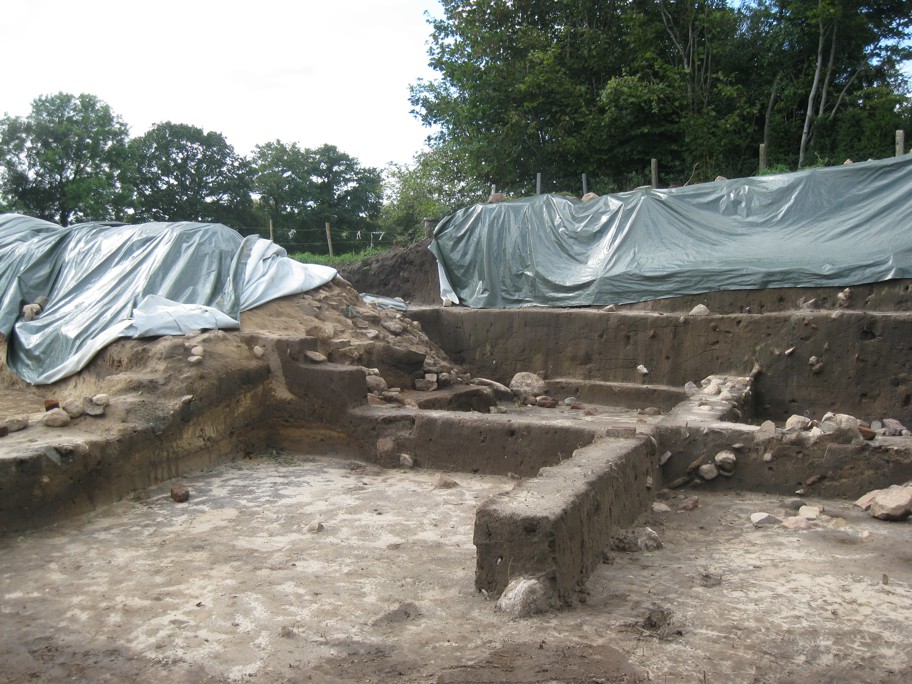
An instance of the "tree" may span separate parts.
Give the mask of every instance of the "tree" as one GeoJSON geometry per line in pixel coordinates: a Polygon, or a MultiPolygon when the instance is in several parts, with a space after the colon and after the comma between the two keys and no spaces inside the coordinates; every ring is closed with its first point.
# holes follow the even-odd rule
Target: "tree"
{"type": "Polygon", "coordinates": [[[386,168],[385,197],[381,218],[382,227],[394,235],[397,242],[407,244],[425,238],[424,222],[426,218],[439,220],[462,207],[483,201],[490,190],[479,182],[459,176],[456,171],[458,165],[447,156],[445,148],[437,147],[416,155],[411,165],[400,165],[392,164],[386,168]]]}
{"type": "Polygon", "coordinates": [[[11,209],[67,226],[74,221],[111,219],[121,216],[125,197],[117,179],[117,170],[123,161],[128,131],[126,124],[108,106],[93,95],[59,93],[37,98],[32,103],[31,113],[26,117],[4,117],[0,122],[0,192],[11,209]]]}
{"type": "Polygon", "coordinates": [[[222,223],[236,227],[248,225],[253,222],[252,173],[249,163],[239,155],[219,132],[207,132],[195,126],[166,122],[157,124],[143,135],[130,141],[128,162],[124,170],[124,182],[134,193],[132,205],[135,221],[173,221],[184,220],[222,223]]]}
{"type": "Polygon", "coordinates": [[[328,144],[315,149],[302,149],[296,144],[287,144],[277,140],[257,147],[254,152],[255,189],[259,196],[258,207],[273,223],[278,241],[299,251],[320,251],[325,242],[325,224],[330,222],[333,232],[333,244],[341,250],[359,248],[370,240],[368,233],[375,228],[382,204],[381,172],[374,168],[361,166],[357,159],[328,144]]]}

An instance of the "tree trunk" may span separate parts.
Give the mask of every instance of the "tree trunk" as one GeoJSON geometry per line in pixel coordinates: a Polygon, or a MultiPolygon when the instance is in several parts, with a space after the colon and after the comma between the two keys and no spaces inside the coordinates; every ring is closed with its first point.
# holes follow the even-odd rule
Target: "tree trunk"
{"type": "MultiPolygon", "coordinates": [[[[822,15],[819,21],[819,36],[817,60],[813,82],[808,96],[807,109],[802,134],[799,151],[799,159],[798,164],[799,168],[803,166],[806,158],[807,148],[814,117],[814,105],[820,82],[821,74],[823,70],[823,57],[825,38],[825,33],[822,15]]],[[[820,6],[820,2],[818,2],[818,9],[820,6]]]]}

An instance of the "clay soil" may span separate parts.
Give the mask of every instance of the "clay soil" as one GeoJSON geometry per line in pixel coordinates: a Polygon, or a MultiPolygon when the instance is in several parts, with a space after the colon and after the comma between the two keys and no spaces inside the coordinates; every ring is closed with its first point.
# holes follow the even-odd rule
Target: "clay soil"
{"type": "Polygon", "coordinates": [[[285,682],[900,682],[912,679],[912,653],[905,645],[912,605],[912,556],[908,544],[911,523],[880,523],[845,502],[819,501],[831,518],[803,531],[753,527],[748,516],[758,510],[784,516],[783,501],[770,496],[696,492],[701,504],[695,511],[676,510],[688,491],[669,501],[672,513],[649,513],[639,522],[657,531],[665,547],[653,552],[610,552],[570,608],[519,620],[509,619],[473,588],[472,524],[478,502],[514,485],[509,478],[457,475],[455,488],[440,488],[437,473],[417,470],[384,470],[349,460],[266,453],[181,482],[192,492],[189,503],[174,503],[167,484],[105,509],[46,529],[0,540],[0,681],[285,682]]]}

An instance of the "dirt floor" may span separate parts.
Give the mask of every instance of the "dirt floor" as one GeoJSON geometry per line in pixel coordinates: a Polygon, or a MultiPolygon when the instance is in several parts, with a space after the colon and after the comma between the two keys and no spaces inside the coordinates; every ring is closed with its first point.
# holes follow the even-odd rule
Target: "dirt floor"
{"type": "Polygon", "coordinates": [[[806,530],[752,527],[750,513],[790,514],[781,498],[744,493],[680,492],[665,502],[673,511],[646,514],[640,522],[656,531],[665,548],[648,552],[609,552],[571,608],[519,620],[509,619],[473,588],[475,554],[471,536],[476,506],[483,498],[514,486],[510,478],[459,474],[454,488],[441,487],[438,473],[419,470],[384,470],[352,461],[267,453],[182,481],[192,493],[189,503],[174,503],[167,484],[98,512],[34,532],[0,539],[0,681],[285,682],[899,682],[912,680],[912,652],[907,647],[908,617],[912,612],[912,522],[884,523],[841,501],[815,501],[826,513],[806,530]],[[699,496],[696,510],[678,510],[685,497],[699,496]]]}

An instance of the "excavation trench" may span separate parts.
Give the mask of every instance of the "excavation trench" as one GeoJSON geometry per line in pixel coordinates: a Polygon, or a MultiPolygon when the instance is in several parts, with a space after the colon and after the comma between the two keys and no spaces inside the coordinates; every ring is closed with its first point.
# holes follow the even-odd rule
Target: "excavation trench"
{"type": "MultiPolygon", "coordinates": [[[[188,371],[166,388],[123,367],[128,354],[111,351],[72,384],[84,391],[118,378],[120,393],[105,419],[83,417],[62,431],[37,425],[2,439],[0,529],[14,532],[50,523],[108,504],[143,488],[247,454],[279,450],[357,459],[386,467],[410,466],[449,473],[506,475],[517,479],[514,488],[481,504],[475,522],[476,588],[495,597],[516,577],[539,577],[566,606],[600,561],[610,535],[634,522],[663,488],[696,485],[709,490],[738,489],[787,494],[812,487],[817,496],[850,497],[912,477],[912,452],[907,439],[882,437],[869,443],[845,431],[811,440],[807,434],[759,427],[763,419],[800,411],[819,419],[825,410],[880,416],[898,406],[902,420],[908,408],[901,396],[908,391],[905,353],[890,359],[880,352],[912,339],[912,319],[907,315],[838,312],[693,317],[647,312],[604,313],[589,311],[474,311],[433,308],[412,312],[427,333],[454,359],[477,375],[508,383],[514,373],[532,369],[548,379],[546,392],[558,407],[544,408],[498,399],[484,385],[459,385],[430,392],[403,391],[395,404],[371,400],[364,369],[344,364],[315,362],[307,355],[320,347],[311,335],[203,332],[190,342],[158,340],[153,353],[165,358],[189,344],[208,346],[213,367],[225,358],[224,372],[188,371]],[[723,450],[735,454],[737,465],[709,483],[695,473],[723,450]],[[826,362],[823,372],[808,370],[804,355],[817,349],[826,362]],[[847,377],[853,381],[843,394],[834,393],[847,377]],[[682,387],[687,381],[697,385],[689,397],[682,387]],[[719,368],[734,374],[714,377],[719,368]]],[[[409,382],[419,359],[391,347],[374,351],[371,359],[385,375],[409,382]]]]}

